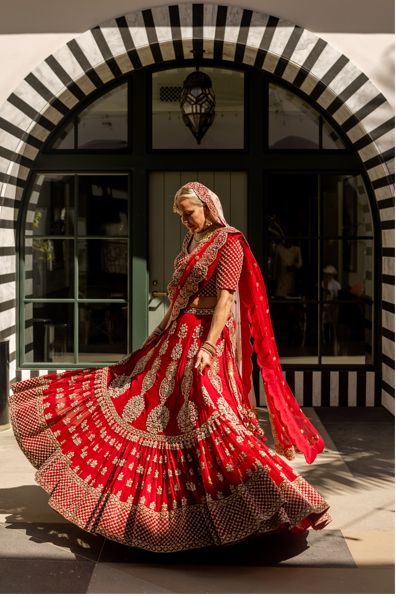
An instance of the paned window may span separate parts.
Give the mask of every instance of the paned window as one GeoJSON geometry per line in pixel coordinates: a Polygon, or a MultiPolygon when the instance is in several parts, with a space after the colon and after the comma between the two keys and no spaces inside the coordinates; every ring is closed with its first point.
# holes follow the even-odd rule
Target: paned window
{"type": "Polygon", "coordinates": [[[268,291],[272,319],[281,359],[284,364],[331,365],[368,365],[372,363],[372,348],[374,239],[369,201],[361,175],[313,174],[269,174],[267,180],[267,215],[268,219],[267,270],[268,291]]]}
{"type": "Polygon", "coordinates": [[[37,174],[30,194],[26,215],[22,287],[25,325],[23,346],[24,364],[60,363],[65,364],[91,364],[116,362],[128,353],[128,312],[129,199],[128,176],[119,174],[75,174],[37,174]]]}
{"type": "Polygon", "coordinates": [[[318,149],[333,150],[345,149],[344,144],[332,126],[310,105],[291,91],[273,83],[269,83],[268,143],[270,149],[296,150],[314,150],[318,149]]]}
{"type": "Polygon", "coordinates": [[[70,122],[64,128],[54,141],[52,145],[52,150],[83,150],[87,151],[104,150],[117,150],[126,149],[128,145],[128,83],[123,83],[92,102],[84,109],[70,122]]]}

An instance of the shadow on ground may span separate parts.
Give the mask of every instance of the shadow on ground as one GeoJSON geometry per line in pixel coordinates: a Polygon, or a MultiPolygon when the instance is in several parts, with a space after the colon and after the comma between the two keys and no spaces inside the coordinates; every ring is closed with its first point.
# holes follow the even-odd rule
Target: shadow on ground
{"type": "MultiPolygon", "coordinates": [[[[326,446],[322,454],[318,455],[314,463],[309,466],[305,465],[302,455],[296,459],[299,471],[303,462],[303,469],[302,476],[307,475],[308,482],[315,488],[319,486],[322,491],[326,490],[333,495],[345,493],[345,489],[361,492],[373,489],[389,488],[394,486],[395,437],[394,428],[394,419],[383,407],[355,407],[316,407],[315,411],[335,445],[337,452],[326,446]]],[[[273,442],[268,419],[268,412],[266,408],[259,408],[259,422],[267,437],[266,446],[273,448],[273,442]]],[[[288,463],[293,467],[293,462],[288,463]]]]}
{"type": "Polygon", "coordinates": [[[348,407],[326,408],[322,407],[315,410],[332,439],[344,461],[355,478],[362,477],[369,478],[372,482],[376,480],[380,482],[393,480],[394,476],[395,450],[395,438],[394,419],[384,408],[352,408],[348,407]]]}
{"type": "MultiPolygon", "coordinates": [[[[32,553],[32,543],[57,547],[73,556],[73,559],[107,562],[168,565],[175,564],[175,557],[178,565],[235,566],[271,567],[293,565],[313,567],[317,566],[334,567],[356,567],[340,530],[313,531],[298,535],[288,532],[272,534],[256,539],[227,546],[213,546],[176,553],[153,553],[141,549],[128,547],[109,540],[105,540],[102,536],[89,533],[69,522],[29,522],[25,520],[35,515],[34,506],[29,513],[30,505],[49,497],[40,487],[23,486],[18,488],[4,489],[0,490],[0,502],[3,511],[13,511],[0,526],[0,542],[5,547],[0,552],[0,559],[13,559],[15,554],[25,555],[29,558],[32,553]],[[11,551],[7,548],[11,543],[16,547],[11,551]]],[[[48,559],[63,559],[62,553],[51,551],[48,559]]]]}
{"type": "Polygon", "coordinates": [[[225,566],[272,567],[282,566],[355,568],[356,566],[341,531],[337,530],[331,531],[324,530],[319,532],[313,531],[298,535],[288,532],[274,534],[228,546],[214,546],[169,554],[148,552],[140,549],[127,547],[107,540],[99,558],[100,563],[129,563],[145,565],[167,566],[177,564],[178,567],[194,565],[203,566],[225,566]]]}

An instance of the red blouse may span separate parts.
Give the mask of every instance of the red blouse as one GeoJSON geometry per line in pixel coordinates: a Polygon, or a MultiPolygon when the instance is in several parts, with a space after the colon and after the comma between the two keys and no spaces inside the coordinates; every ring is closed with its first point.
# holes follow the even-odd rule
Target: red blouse
{"type": "Polygon", "coordinates": [[[237,241],[231,244],[226,244],[223,250],[219,261],[216,268],[207,284],[197,296],[213,297],[217,296],[217,289],[221,289],[236,290],[238,286],[239,280],[241,274],[244,254],[240,242],[237,241]]]}

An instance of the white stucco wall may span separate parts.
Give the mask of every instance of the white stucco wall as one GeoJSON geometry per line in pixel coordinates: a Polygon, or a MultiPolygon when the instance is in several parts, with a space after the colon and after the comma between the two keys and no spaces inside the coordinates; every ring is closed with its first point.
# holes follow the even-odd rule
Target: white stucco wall
{"type": "MultiPolygon", "coordinates": [[[[109,19],[135,11],[175,3],[164,0],[0,0],[0,106],[24,77],[49,55],[79,34],[109,19]]],[[[351,60],[367,75],[394,107],[394,0],[248,0],[229,0],[224,4],[240,6],[286,19],[318,35],[351,60]]]]}

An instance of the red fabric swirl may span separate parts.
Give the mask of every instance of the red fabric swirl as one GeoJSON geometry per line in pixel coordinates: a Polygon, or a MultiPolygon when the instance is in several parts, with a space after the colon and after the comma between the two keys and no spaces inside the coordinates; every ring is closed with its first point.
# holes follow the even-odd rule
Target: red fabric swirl
{"type": "MultiPolygon", "coordinates": [[[[242,303],[245,308],[250,327],[245,325],[243,331],[243,347],[247,347],[246,352],[249,353],[250,334],[253,338],[253,344],[261,372],[267,399],[267,405],[270,412],[272,428],[277,452],[289,459],[293,459],[295,449],[304,454],[306,460],[310,465],[319,453],[323,451],[325,444],[321,437],[302,411],[283,376],[271,321],[267,296],[264,281],[259,267],[245,238],[241,235],[240,239],[244,250],[244,263],[240,281],[239,288],[242,303]]],[[[248,379],[242,371],[242,376],[244,380],[248,379]]]]}
{"type": "Polygon", "coordinates": [[[251,342],[251,336],[263,380],[274,438],[276,451],[291,461],[294,457],[296,451],[304,454],[306,460],[310,465],[324,448],[324,441],[302,411],[283,376],[269,312],[269,306],[264,281],[259,267],[243,234],[233,228],[226,227],[219,229],[218,233],[190,256],[182,268],[175,273],[173,288],[174,292],[172,303],[173,314],[171,320],[177,317],[179,310],[186,301],[190,302],[204,287],[218,263],[225,243],[219,240],[222,235],[227,234],[226,244],[240,241],[244,254],[243,266],[239,284],[241,302],[242,338],[242,367],[241,376],[248,392],[250,391],[252,366],[251,358],[253,350],[251,342]],[[207,271],[204,279],[198,280],[207,271]]]}

